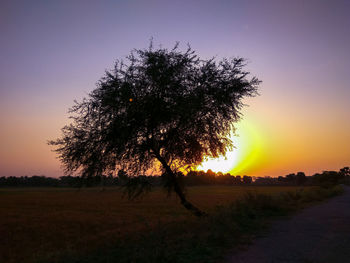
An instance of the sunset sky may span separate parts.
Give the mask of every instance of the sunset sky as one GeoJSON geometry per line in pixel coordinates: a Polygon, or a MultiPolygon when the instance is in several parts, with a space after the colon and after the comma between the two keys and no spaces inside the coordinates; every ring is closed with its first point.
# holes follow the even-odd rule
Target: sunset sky
{"type": "Polygon", "coordinates": [[[63,175],[60,164],[47,141],[58,137],[63,126],[69,122],[67,111],[75,99],[80,100],[93,90],[97,81],[103,76],[105,70],[111,68],[116,60],[125,57],[134,48],[146,48],[152,36],[155,44],[171,48],[178,40],[185,49],[188,42],[201,58],[243,56],[249,62],[247,69],[255,76],[262,80],[260,96],[245,101],[249,106],[244,109],[244,119],[237,125],[236,152],[228,154],[226,161],[221,161],[219,166],[234,174],[257,176],[276,176],[301,171],[309,175],[324,170],[338,170],[350,163],[350,1],[333,0],[285,1],[124,1],[20,1],[1,1],[0,10],[0,176],[20,176],[38,174],[57,177],[63,175]]]}

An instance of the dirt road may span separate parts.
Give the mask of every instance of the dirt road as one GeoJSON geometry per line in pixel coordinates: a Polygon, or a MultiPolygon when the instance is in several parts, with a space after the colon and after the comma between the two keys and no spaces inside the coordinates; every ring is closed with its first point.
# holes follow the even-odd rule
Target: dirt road
{"type": "Polygon", "coordinates": [[[245,250],[240,252],[234,251],[227,257],[226,262],[231,263],[324,263],[350,263],[350,187],[344,187],[345,191],[343,195],[333,198],[326,202],[306,209],[289,219],[276,222],[265,236],[254,241],[252,245],[245,250]]]}

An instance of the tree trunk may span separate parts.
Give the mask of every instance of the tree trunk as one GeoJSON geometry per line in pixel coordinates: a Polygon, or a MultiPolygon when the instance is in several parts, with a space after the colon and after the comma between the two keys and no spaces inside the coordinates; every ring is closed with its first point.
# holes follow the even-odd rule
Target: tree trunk
{"type": "Polygon", "coordinates": [[[202,211],[187,200],[182,190],[179,185],[176,177],[173,175],[171,176],[174,178],[174,190],[179,197],[181,201],[181,204],[187,209],[191,211],[194,215],[199,217],[208,215],[206,213],[202,211]]]}
{"type": "Polygon", "coordinates": [[[196,207],[187,200],[185,195],[180,186],[176,176],[164,159],[158,154],[156,154],[157,159],[159,160],[166,171],[170,177],[171,178],[175,193],[177,194],[180,199],[181,203],[184,207],[192,212],[195,216],[199,217],[206,216],[207,214],[196,207]]]}

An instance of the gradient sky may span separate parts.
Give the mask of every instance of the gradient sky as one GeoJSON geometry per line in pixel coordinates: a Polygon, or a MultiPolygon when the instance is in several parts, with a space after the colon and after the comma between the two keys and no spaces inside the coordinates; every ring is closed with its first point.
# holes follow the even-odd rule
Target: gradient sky
{"type": "Polygon", "coordinates": [[[240,160],[231,172],[256,176],[276,176],[299,171],[309,174],[324,170],[337,170],[350,164],[350,2],[338,0],[280,1],[108,1],[18,1],[0,1],[0,176],[17,176],[39,174],[50,176],[62,176],[59,162],[46,142],[59,136],[60,130],[68,121],[67,111],[75,99],[81,99],[92,90],[106,69],[112,68],[114,61],[129,54],[131,49],[147,47],[152,36],[155,44],[170,48],[179,40],[184,48],[187,42],[202,58],[241,56],[249,60],[248,69],[262,81],[260,96],[246,101],[249,106],[244,111],[244,120],[239,124],[237,148],[241,149],[240,160]]]}

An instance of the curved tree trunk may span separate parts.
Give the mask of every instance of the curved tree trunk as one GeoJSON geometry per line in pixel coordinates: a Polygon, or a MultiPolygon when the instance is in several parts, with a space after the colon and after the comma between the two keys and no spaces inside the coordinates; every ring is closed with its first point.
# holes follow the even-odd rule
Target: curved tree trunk
{"type": "Polygon", "coordinates": [[[194,215],[199,217],[208,215],[206,213],[202,211],[187,200],[182,190],[179,185],[176,177],[175,176],[176,175],[171,175],[175,177],[174,178],[174,190],[179,197],[181,201],[181,204],[187,209],[191,211],[194,215]]]}
{"type": "Polygon", "coordinates": [[[158,154],[156,154],[157,159],[159,160],[166,171],[172,180],[172,185],[173,183],[175,193],[177,194],[180,199],[182,205],[187,209],[191,211],[194,215],[199,217],[204,216],[208,215],[207,214],[196,207],[186,199],[186,197],[180,186],[177,178],[175,174],[163,158],[158,154]]]}

